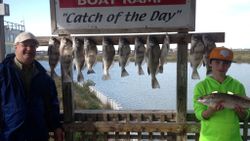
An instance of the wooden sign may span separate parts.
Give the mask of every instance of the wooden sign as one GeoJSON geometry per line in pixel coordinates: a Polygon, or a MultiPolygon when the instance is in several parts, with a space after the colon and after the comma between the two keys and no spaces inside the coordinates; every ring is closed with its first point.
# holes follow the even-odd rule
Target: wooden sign
{"type": "Polygon", "coordinates": [[[51,10],[52,32],[54,34],[65,34],[90,33],[94,34],[113,33],[136,33],[143,32],[141,33],[150,32],[187,31],[193,31],[195,28],[195,0],[50,0],[51,4],[51,10]]]}

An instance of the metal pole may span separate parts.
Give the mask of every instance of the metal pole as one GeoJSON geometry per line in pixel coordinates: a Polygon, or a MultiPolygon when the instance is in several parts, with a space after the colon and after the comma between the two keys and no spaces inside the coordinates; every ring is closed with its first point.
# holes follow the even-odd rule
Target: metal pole
{"type": "MultiPolygon", "coordinates": [[[[4,16],[0,15],[0,62],[2,62],[5,56],[5,37],[4,28],[5,30],[4,25],[4,16]]],[[[0,0],[0,4],[4,3],[3,2],[3,0],[0,0]]]]}

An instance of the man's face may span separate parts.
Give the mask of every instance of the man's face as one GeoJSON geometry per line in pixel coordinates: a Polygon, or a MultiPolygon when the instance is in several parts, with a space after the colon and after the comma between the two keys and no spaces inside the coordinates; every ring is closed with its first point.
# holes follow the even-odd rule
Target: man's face
{"type": "Polygon", "coordinates": [[[16,49],[15,52],[17,60],[21,62],[22,64],[26,65],[30,65],[34,60],[36,53],[37,44],[36,43],[34,40],[27,40],[16,44],[15,49],[16,49]]]}

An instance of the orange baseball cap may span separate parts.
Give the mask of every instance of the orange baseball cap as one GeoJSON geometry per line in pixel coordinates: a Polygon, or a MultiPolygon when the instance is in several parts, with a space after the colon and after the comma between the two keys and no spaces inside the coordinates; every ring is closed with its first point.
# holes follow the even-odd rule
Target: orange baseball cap
{"type": "Polygon", "coordinates": [[[217,47],[213,49],[212,50],[210,54],[209,53],[209,57],[210,61],[212,59],[217,59],[221,60],[228,61],[232,62],[233,60],[233,54],[232,50],[229,49],[224,47],[217,47]]]}

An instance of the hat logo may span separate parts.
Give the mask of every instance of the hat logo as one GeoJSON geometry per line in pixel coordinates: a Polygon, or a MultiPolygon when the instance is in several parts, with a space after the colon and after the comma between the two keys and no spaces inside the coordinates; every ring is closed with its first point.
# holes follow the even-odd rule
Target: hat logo
{"type": "Polygon", "coordinates": [[[221,55],[226,58],[228,55],[229,57],[230,52],[226,50],[222,50],[220,51],[220,55],[221,55]]]}

